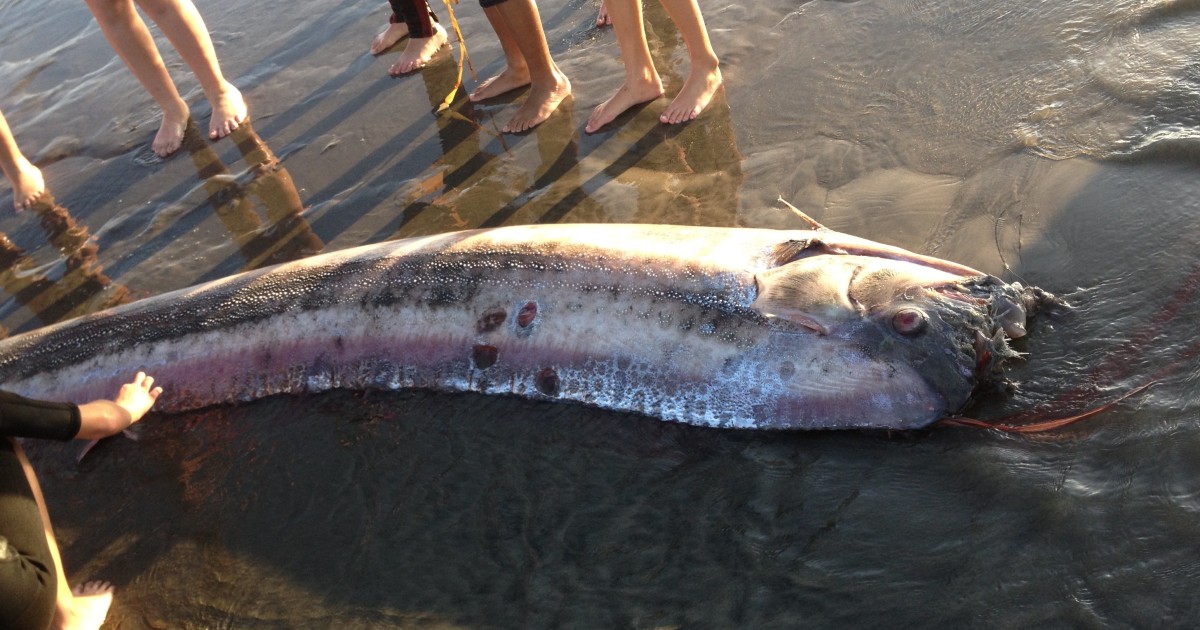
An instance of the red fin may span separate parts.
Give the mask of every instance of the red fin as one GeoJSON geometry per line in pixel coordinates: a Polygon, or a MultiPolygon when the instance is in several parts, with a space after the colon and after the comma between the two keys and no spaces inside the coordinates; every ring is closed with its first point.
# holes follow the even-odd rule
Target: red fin
{"type": "Polygon", "coordinates": [[[986,429],[993,429],[1006,432],[1027,434],[1051,431],[1074,423],[1098,414],[1109,409],[1128,398],[1140,393],[1152,385],[1156,381],[1151,381],[1130,391],[1107,403],[1076,415],[1018,425],[1001,423],[993,423],[970,418],[960,417],[946,418],[937,422],[935,426],[961,426],[986,429]]]}

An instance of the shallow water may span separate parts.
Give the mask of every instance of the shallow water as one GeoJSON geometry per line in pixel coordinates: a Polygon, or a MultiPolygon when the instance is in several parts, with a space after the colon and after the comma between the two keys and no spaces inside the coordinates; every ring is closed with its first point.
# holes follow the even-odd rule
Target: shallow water
{"type": "MultiPolygon", "coordinates": [[[[620,67],[612,32],[594,30],[590,0],[540,3],[553,54],[575,85],[574,103],[528,136],[501,136],[497,130],[519,100],[472,106],[460,97],[449,116],[431,113],[454,83],[451,57],[398,81],[364,51],[386,15],[381,2],[200,3],[226,72],[252,103],[253,131],[213,144],[200,138],[165,163],[146,158],[157,120],[151,102],[116,58],[79,2],[0,0],[0,104],[25,151],[43,168],[59,206],[53,213],[0,214],[0,228],[21,250],[4,278],[0,322],[13,333],[110,304],[321,251],[459,228],[539,222],[641,222],[795,228],[800,222],[774,200],[782,197],[833,228],[951,259],[1064,294],[1077,308],[1066,320],[1038,322],[1013,373],[1021,389],[979,402],[978,417],[1072,414],[1154,380],[1149,390],[1076,427],[1034,439],[953,428],[901,436],[857,433],[763,434],[714,431],[572,406],[425,392],[281,398],[146,421],[141,440],[111,439],[76,467],[73,448],[39,444],[34,452],[72,580],[111,579],[119,589],[110,627],[431,627],[1187,626],[1198,620],[1200,471],[1197,255],[1200,5],[1186,1],[1021,3],[1014,0],[701,3],[727,82],[726,93],[698,121],[673,129],[656,124],[664,101],[650,104],[599,134],[582,134],[586,114],[619,83],[620,67]]],[[[647,29],[670,93],[687,70],[682,44],[658,4],[650,2],[647,29]]],[[[476,5],[455,7],[480,79],[501,69],[500,51],[476,5]]],[[[199,120],[207,118],[199,88],[167,45],[164,56],[199,120]]]]}

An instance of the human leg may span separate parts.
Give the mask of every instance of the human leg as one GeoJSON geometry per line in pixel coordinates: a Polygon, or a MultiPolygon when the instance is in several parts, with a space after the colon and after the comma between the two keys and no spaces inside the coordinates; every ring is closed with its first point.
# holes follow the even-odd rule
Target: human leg
{"type": "Polygon", "coordinates": [[[14,209],[21,210],[29,207],[45,190],[44,180],[40,170],[29,161],[20,150],[1,111],[0,113],[0,167],[12,186],[14,195],[13,199],[14,209]]]}
{"type": "Polygon", "coordinates": [[[429,7],[426,0],[402,0],[400,3],[410,37],[405,49],[389,71],[392,76],[396,76],[414,71],[426,65],[432,57],[448,40],[447,32],[438,22],[429,7]]]}
{"type": "Polygon", "coordinates": [[[722,78],[717,57],[711,46],[704,20],[696,0],[661,0],[662,4],[680,32],[688,51],[689,61],[689,72],[682,88],[660,116],[660,122],[674,124],[694,119],[705,109],[722,84],[722,78]]]}
{"type": "Polygon", "coordinates": [[[112,586],[103,582],[91,582],[72,590],[67,586],[56,542],[51,529],[48,513],[40,486],[29,462],[20,446],[9,439],[0,439],[0,513],[4,514],[3,525],[8,551],[16,556],[0,562],[0,588],[5,589],[0,600],[0,612],[14,606],[25,609],[15,618],[0,617],[3,627],[25,628],[98,629],[105,619],[112,600],[112,586]]]}
{"type": "Polygon", "coordinates": [[[404,20],[403,11],[403,5],[410,0],[388,0],[392,8],[392,13],[389,17],[388,26],[373,39],[370,49],[372,55],[379,55],[391,48],[401,39],[407,36],[409,31],[407,24],[404,20]]]}
{"type": "Polygon", "coordinates": [[[248,116],[247,106],[240,92],[223,77],[208,30],[192,0],[137,0],[138,4],[157,25],[196,76],[212,109],[209,128],[209,138],[218,139],[228,135],[248,116]]]}
{"type": "Polygon", "coordinates": [[[38,504],[31,488],[26,479],[26,473],[16,452],[17,445],[9,439],[0,438],[0,532],[5,542],[0,550],[0,628],[47,628],[53,617],[57,595],[57,576],[54,559],[43,531],[43,524],[38,504]]]}
{"type": "Polygon", "coordinates": [[[131,0],[85,0],[110,45],[162,110],[163,118],[158,132],[152,143],[152,148],[157,155],[164,157],[179,149],[189,114],[188,108],[170,77],[146,24],[137,13],[131,0]]]}
{"type": "Polygon", "coordinates": [[[505,57],[506,65],[502,72],[485,80],[468,96],[471,101],[476,102],[498,96],[530,84],[530,76],[528,64],[516,40],[516,34],[511,29],[498,8],[498,2],[482,3],[484,12],[500,43],[505,57]]]}
{"type": "Polygon", "coordinates": [[[624,67],[624,82],[614,95],[594,109],[585,127],[587,133],[595,132],[632,107],[656,99],[664,93],[661,80],[653,64],[645,34],[641,0],[606,0],[624,67]]]}
{"type": "MultiPolygon", "coordinates": [[[[528,130],[544,121],[571,92],[570,82],[554,62],[550,54],[537,7],[533,0],[506,0],[485,8],[485,12],[501,40],[509,65],[505,72],[512,69],[510,45],[516,48],[525,65],[530,90],[525,100],[514,115],[503,127],[504,132],[514,133],[528,130]]],[[[473,101],[500,94],[502,73],[480,87],[471,97],[473,101]],[[487,96],[481,95],[487,89],[487,96]]],[[[505,92],[521,85],[511,85],[505,92]]]]}

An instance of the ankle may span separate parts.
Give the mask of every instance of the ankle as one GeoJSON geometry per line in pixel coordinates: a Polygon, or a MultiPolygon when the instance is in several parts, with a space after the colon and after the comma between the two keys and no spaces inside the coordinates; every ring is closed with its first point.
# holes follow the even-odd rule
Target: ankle
{"type": "Polygon", "coordinates": [[[533,78],[528,65],[524,61],[518,62],[509,61],[506,65],[506,68],[500,73],[511,77],[524,80],[529,81],[533,78]]]}
{"type": "Polygon", "coordinates": [[[720,75],[719,64],[719,59],[714,53],[708,52],[690,60],[690,66],[693,72],[698,71],[711,75],[720,75]]]}
{"type": "Polygon", "coordinates": [[[213,86],[207,87],[202,86],[203,93],[211,108],[215,110],[228,102],[233,95],[240,94],[233,85],[222,79],[213,86]]]}
{"type": "Polygon", "coordinates": [[[661,78],[655,73],[649,75],[641,73],[633,75],[627,75],[625,80],[624,87],[631,92],[642,94],[650,92],[657,92],[661,93],[663,89],[661,78]]]}
{"type": "Polygon", "coordinates": [[[190,117],[190,111],[188,105],[182,99],[178,99],[173,103],[171,103],[166,106],[160,106],[163,114],[164,121],[184,122],[190,117]]]}

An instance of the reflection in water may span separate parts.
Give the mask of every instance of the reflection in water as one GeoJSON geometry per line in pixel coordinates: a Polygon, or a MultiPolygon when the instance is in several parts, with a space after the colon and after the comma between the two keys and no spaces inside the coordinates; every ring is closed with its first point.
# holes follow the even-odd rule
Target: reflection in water
{"type": "Polygon", "coordinates": [[[578,132],[573,126],[573,99],[568,99],[559,105],[557,113],[529,132],[535,139],[537,166],[530,172],[520,169],[507,173],[511,178],[506,190],[516,193],[508,202],[496,209],[495,201],[483,207],[477,223],[472,222],[472,227],[494,227],[510,223],[547,223],[546,217],[565,203],[572,209],[578,207],[595,207],[595,202],[583,191],[578,132]]]}
{"type": "Polygon", "coordinates": [[[56,203],[52,195],[47,191],[30,209],[37,215],[48,242],[61,253],[62,258],[51,265],[40,266],[27,251],[11,241],[7,235],[0,234],[0,286],[18,304],[27,308],[40,323],[30,322],[17,326],[14,330],[50,324],[129,301],[129,291],[125,286],[113,282],[103,271],[98,261],[98,248],[85,226],[78,224],[64,207],[56,203]],[[51,267],[63,266],[61,277],[52,278],[51,267]]]}
{"type": "Polygon", "coordinates": [[[665,126],[658,122],[653,112],[646,111],[622,128],[617,135],[607,141],[615,146],[601,148],[607,155],[621,151],[603,171],[612,180],[607,187],[624,191],[626,197],[599,194],[605,201],[605,217],[576,216],[579,221],[612,221],[727,226],[739,224],[739,192],[744,178],[729,108],[719,94],[701,117],[685,125],[665,126]]]}
{"type": "MultiPolygon", "coordinates": [[[[554,115],[533,130],[514,139],[501,134],[489,120],[484,127],[473,121],[481,115],[476,105],[461,97],[453,107],[437,115],[436,122],[442,155],[411,184],[402,201],[403,215],[397,229],[381,238],[396,238],[461,229],[505,224],[519,210],[523,214],[517,222],[536,223],[543,209],[561,197],[551,192],[565,188],[578,189],[579,145],[573,123],[571,99],[562,103],[554,115]],[[525,155],[531,148],[536,150],[536,166],[530,168],[531,158],[525,155]],[[521,139],[529,136],[536,141],[531,145],[521,139]]],[[[436,109],[453,83],[454,75],[446,73],[426,72],[420,74],[432,109],[436,109]]]]}
{"type": "Polygon", "coordinates": [[[298,259],[319,253],[325,245],[302,216],[304,208],[290,175],[247,121],[230,135],[248,168],[243,174],[233,177],[193,122],[189,122],[184,138],[184,147],[191,156],[215,214],[232,237],[245,261],[243,268],[247,270],[298,259]],[[252,198],[257,198],[266,209],[267,221],[265,226],[256,212],[252,198]]]}
{"type": "MultiPolygon", "coordinates": [[[[606,216],[576,215],[573,219],[579,221],[609,221],[731,226],[739,224],[739,192],[744,178],[730,109],[723,90],[718,92],[703,113],[696,119],[685,124],[664,125],[658,121],[661,102],[634,109],[609,124],[617,132],[606,138],[597,151],[611,157],[603,172],[611,178],[611,182],[597,182],[606,188],[597,193],[604,201],[606,216]]],[[[689,70],[684,39],[661,3],[648,3],[644,11],[645,29],[653,63],[659,70],[666,94],[678,94],[689,70]]]]}
{"type": "MultiPolygon", "coordinates": [[[[401,219],[394,232],[382,237],[393,238],[443,231],[447,220],[458,230],[474,226],[460,214],[460,207],[473,207],[454,191],[475,190],[474,184],[492,174],[499,165],[496,154],[482,149],[478,145],[479,134],[489,133],[474,121],[474,104],[460,95],[452,106],[435,115],[435,122],[441,147],[441,158],[416,177],[400,201],[401,219]]],[[[454,74],[445,72],[423,72],[419,74],[432,112],[437,109],[458,79],[454,74]]],[[[508,151],[505,140],[500,134],[492,134],[499,142],[501,151],[508,151]]]]}
{"type": "MultiPolygon", "coordinates": [[[[251,269],[319,254],[325,245],[303,217],[304,206],[288,172],[249,124],[242,125],[231,137],[247,167],[241,173],[232,173],[194,124],[188,124],[183,143],[191,157],[207,197],[203,203],[211,206],[243,258],[242,269],[251,269]],[[265,221],[256,210],[260,204],[265,210],[265,221]]],[[[99,246],[87,227],[79,223],[48,194],[31,209],[37,214],[48,242],[62,254],[60,259],[48,264],[6,236],[0,233],[0,285],[11,300],[3,309],[8,312],[24,306],[33,316],[28,320],[9,325],[11,332],[28,330],[120,304],[131,300],[129,288],[113,281],[103,271],[98,259],[99,246]]],[[[141,252],[156,250],[154,241],[140,244],[141,252]]]]}
{"type": "MultiPolygon", "coordinates": [[[[663,126],[650,108],[636,108],[600,133],[581,138],[570,100],[563,102],[556,114],[524,136],[505,137],[469,121],[487,117],[477,106],[461,99],[454,109],[438,117],[437,124],[443,151],[441,158],[410,189],[403,200],[404,216],[396,231],[380,237],[395,238],[460,229],[530,223],[580,222],[637,222],[697,225],[738,225],[738,192],[744,179],[730,109],[721,93],[701,117],[685,125],[663,126]],[[482,149],[476,143],[479,138],[488,141],[482,149]]],[[[675,29],[662,27],[670,18],[660,9],[647,12],[654,33],[668,33],[665,39],[654,38],[653,50],[667,86],[683,82],[683,69],[673,61],[675,52],[683,50],[683,41],[675,29]]],[[[437,106],[448,87],[444,73],[421,73],[432,108],[437,106]]]]}
{"type": "MultiPolygon", "coordinates": [[[[739,190],[744,178],[731,113],[723,92],[719,93],[697,119],[680,125],[664,125],[657,119],[662,106],[657,102],[629,110],[599,132],[588,136],[590,146],[570,181],[555,196],[543,195],[534,204],[537,211],[526,216],[529,222],[616,222],[730,226],[739,224],[739,190]]],[[[646,31],[652,58],[668,93],[678,93],[687,74],[686,47],[681,35],[660,3],[649,3],[645,10],[646,31]]]]}

